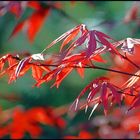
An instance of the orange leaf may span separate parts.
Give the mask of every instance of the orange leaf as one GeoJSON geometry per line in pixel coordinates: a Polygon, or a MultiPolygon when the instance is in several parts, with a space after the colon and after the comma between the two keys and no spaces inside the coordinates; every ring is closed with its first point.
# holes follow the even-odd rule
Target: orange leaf
{"type": "Polygon", "coordinates": [[[78,68],[76,69],[79,74],[81,78],[84,78],[84,68],[78,68]]]}
{"type": "Polygon", "coordinates": [[[79,138],[86,139],[92,139],[93,137],[90,133],[84,130],[82,130],[79,134],[79,138]]]}
{"type": "Polygon", "coordinates": [[[90,59],[97,61],[98,62],[106,63],[106,59],[105,61],[101,56],[101,55],[98,54],[94,56],[90,59]]]}
{"type": "Polygon", "coordinates": [[[24,21],[23,21],[18,24],[17,24],[12,33],[10,37],[10,38],[14,36],[19,32],[25,28],[27,28],[27,33],[29,41],[32,43],[35,38],[35,37],[37,33],[40,29],[45,20],[45,19],[49,14],[50,9],[41,9],[40,7],[40,9],[34,12],[29,18],[24,21]]]}
{"type": "MultiPolygon", "coordinates": [[[[14,68],[10,67],[12,68],[10,72],[10,77],[8,82],[9,84],[13,81],[16,80],[17,77],[15,75],[16,67],[12,67],[14,68]]],[[[23,76],[29,69],[30,67],[30,65],[25,65],[19,73],[18,76],[19,77],[23,76]]],[[[13,66],[15,66],[14,64],[13,66]]]]}
{"type": "Polygon", "coordinates": [[[27,57],[21,60],[16,68],[15,73],[15,75],[16,79],[19,75],[21,71],[21,69],[22,71],[24,67],[29,64],[29,62],[31,58],[29,57],[27,57]]]}
{"type": "Polygon", "coordinates": [[[34,39],[37,33],[40,29],[45,20],[45,19],[49,14],[50,9],[41,9],[32,14],[32,16],[28,19],[27,23],[28,25],[28,29],[27,33],[29,41],[32,42],[33,42],[34,39]]]}
{"type": "Polygon", "coordinates": [[[23,29],[25,22],[25,21],[18,23],[15,27],[10,36],[9,39],[14,36],[23,29]]]}
{"type": "Polygon", "coordinates": [[[17,60],[14,59],[10,57],[8,59],[9,66],[11,66],[17,63],[17,60]]]}
{"type": "Polygon", "coordinates": [[[40,79],[41,79],[43,72],[43,71],[39,66],[33,65],[32,66],[32,74],[33,78],[37,81],[40,79]]]}
{"type": "Polygon", "coordinates": [[[21,15],[22,11],[22,7],[21,3],[18,2],[14,3],[15,2],[11,3],[11,5],[9,11],[14,14],[15,14],[17,18],[21,15]]]}
{"type": "Polygon", "coordinates": [[[78,27],[77,29],[76,29],[71,33],[69,33],[71,34],[67,36],[63,42],[60,48],[60,53],[62,51],[63,47],[69,43],[72,39],[74,39],[79,32],[80,31],[78,27]]]}
{"type": "Polygon", "coordinates": [[[27,6],[28,4],[28,7],[38,10],[41,8],[41,7],[38,1],[28,1],[27,6]]]}
{"type": "Polygon", "coordinates": [[[63,80],[73,69],[74,68],[67,68],[63,69],[59,74],[57,74],[55,83],[50,87],[52,87],[56,85],[57,89],[58,88],[60,84],[63,80]]]}

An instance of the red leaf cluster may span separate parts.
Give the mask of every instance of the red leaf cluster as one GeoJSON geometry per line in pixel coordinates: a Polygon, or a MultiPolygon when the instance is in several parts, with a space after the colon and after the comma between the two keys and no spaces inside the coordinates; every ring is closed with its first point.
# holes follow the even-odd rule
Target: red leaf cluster
{"type": "MultiPolygon", "coordinates": [[[[58,114],[54,114],[53,109],[54,108],[47,108],[39,107],[35,107],[31,109],[25,110],[21,108],[17,107],[11,112],[9,112],[10,117],[9,118],[8,120],[5,120],[0,126],[0,137],[3,137],[7,135],[10,135],[11,139],[20,139],[25,137],[23,136],[27,133],[29,133],[32,138],[38,138],[42,132],[43,131],[40,125],[40,124],[52,126],[50,127],[58,127],[56,128],[61,129],[65,128],[66,122],[59,116],[56,115],[58,114]],[[12,120],[9,123],[9,119],[12,120]]],[[[2,111],[1,113],[3,113],[2,111]]]]}
{"type": "MultiPolygon", "coordinates": [[[[104,113],[107,114],[108,109],[109,111],[108,105],[109,99],[111,102],[111,104],[115,103],[115,102],[119,104],[120,106],[121,104],[121,94],[119,92],[119,88],[114,86],[114,85],[110,83],[108,78],[103,77],[99,77],[101,78],[98,78],[94,80],[84,88],[76,99],[74,103],[73,102],[72,106],[75,105],[75,110],[77,109],[80,98],[85,95],[87,91],[89,91],[88,95],[86,99],[86,103],[79,108],[81,108],[85,107],[86,111],[87,109],[87,107],[94,104],[95,105],[93,109],[94,110],[95,110],[98,105],[98,104],[102,103],[104,108],[104,113]],[[97,94],[100,93],[100,94],[98,97],[97,94]]],[[[93,111],[92,111],[89,117],[90,118],[93,112],[93,111]]]]}
{"type": "Polygon", "coordinates": [[[48,17],[50,10],[49,8],[44,9],[41,7],[39,8],[29,17],[25,20],[17,24],[14,29],[11,35],[11,37],[15,36],[16,34],[22,30],[26,30],[28,38],[31,43],[33,42],[37,33],[38,33],[42,26],[45,21],[46,18],[48,17]]]}
{"type": "Polygon", "coordinates": [[[80,132],[78,136],[74,136],[68,135],[70,136],[65,136],[64,139],[93,139],[94,137],[94,135],[89,132],[85,130],[84,130],[80,131],[80,132]]]}
{"type": "Polygon", "coordinates": [[[27,2],[25,1],[20,2],[18,1],[4,1],[0,3],[0,15],[4,15],[6,12],[10,12],[16,16],[18,18],[21,16],[27,4],[27,2]]]}
{"type": "MultiPolygon", "coordinates": [[[[87,103],[82,106],[87,108],[91,103],[95,105],[94,106],[92,111],[89,117],[90,118],[92,114],[99,104],[102,103],[104,109],[104,113],[107,114],[109,108],[109,103],[116,103],[121,104],[122,99],[126,99],[127,95],[131,96],[136,97],[137,89],[139,88],[134,87],[139,80],[139,70],[135,74],[124,72],[128,70],[126,69],[123,71],[118,71],[114,69],[109,69],[96,66],[95,62],[105,63],[106,61],[102,58],[101,54],[108,52],[114,57],[122,58],[120,62],[126,61],[129,66],[130,64],[137,69],[140,67],[125,55],[127,54],[132,55],[136,52],[134,50],[138,48],[140,44],[139,39],[129,38],[120,41],[116,41],[112,38],[104,33],[96,30],[88,30],[84,24],[81,24],[64,33],[47,46],[41,53],[31,55],[22,59],[16,56],[10,54],[3,56],[0,60],[0,69],[2,70],[6,62],[9,62],[8,68],[2,71],[0,75],[9,74],[10,78],[9,79],[9,83],[15,80],[19,77],[24,75],[31,67],[32,71],[32,76],[36,81],[35,86],[39,87],[41,84],[51,82],[49,81],[55,80],[51,87],[55,86],[58,88],[62,82],[72,71],[72,70],[76,70],[81,77],[84,78],[84,71],[86,68],[95,69],[99,69],[111,71],[114,73],[119,73],[132,76],[128,81],[120,86],[114,82],[112,82],[113,76],[110,78],[100,77],[94,80],[84,88],[80,94],[75,101],[75,108],[77,108],[78,103],[81,97],[89,90],[89,93],[87,99],[87,103]],[[52,47],[57,43],[62,41],[60,48],[60,52],[55,55],[44,54],[46,50],[52,47]],[[121,51],[119,51],[119,47],[121,47],[121,51]],[[110,40],[114,42],[110,42],[110,40]],[[101,94],[98,96],[96,95],[101,94]]],[[[139,105],[139,98],[137,98],[130,104],[130,109],[131,109],[139,105]]],[[[42,11],[46,12],[46,9],[43,9],[36,5],[34,5],[37,13],[42,11]]],[[[133,68],[130,65],[130,73],[133,68]]],[[[121,68],[124,69],[125,67],[121,68]]]]}

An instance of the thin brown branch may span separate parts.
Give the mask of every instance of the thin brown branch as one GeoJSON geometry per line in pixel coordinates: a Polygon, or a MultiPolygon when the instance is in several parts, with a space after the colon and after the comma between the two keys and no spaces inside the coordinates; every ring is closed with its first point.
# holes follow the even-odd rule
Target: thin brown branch
{"type": "Polygon", "coordinates": [[[139,69],[140,69],[140,66],[139,66],[129,59],[126,55],[125,53],[125,56],[121,54],[120,54],[122,58],[126,60],[134,66],[139,69]]]}
{"type": "MultiPolygon", "coordinates": [[[[101,67],[97,66],[93,65],[95,66],[83,66],[83,67],[75,65],[70,65],[72,66],[69,65],[64,67],[67,68],[78,68],[93,69],[98,69],[106,71],[109,71],[122,74],[124,75],[128,75],[133,76],[140,77],[140,75],[138,75],[126,72],[121,71],[108,68],[101,67]]],[[[42,64],[32,63],[30,62],[29,64],[40,66],[54,67],[58,67],[62,65],[48,64],[42,64]]],[[[17,57],[12,57],[17,60],[21,60],[21,59],[17,57]]]]}

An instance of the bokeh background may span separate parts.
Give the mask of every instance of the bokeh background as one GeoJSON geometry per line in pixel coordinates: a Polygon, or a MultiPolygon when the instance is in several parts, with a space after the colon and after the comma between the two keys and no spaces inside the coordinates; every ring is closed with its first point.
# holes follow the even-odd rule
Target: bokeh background
{"type": "MultiPolygon", "coordinates": [[[[61,9],[52,9],[49,15],[46,19],[43,25],[40,30],[37,34],[33,43],[30,43],[26,33],[21,31],[15,36],[12,39],[8,40],[16,24],[31,15],[34,9],[30,8],[26,8],[22,15],[18,20],[15,15],[9,12],[0,17],[0,54],[1,56],[8,53],[27,52],[34,54],[39,53],[49,44],[63,33],[81,23],[87,25],[88,29],[98,30],[103,32],[116,39],[116,40],[120,40],[128,37],[135,38],[139,38],[140,34],[139,24],[136,19],[126,19],[126,16],[134,4],[135,3],[132,1],[73,1],[75,2],[68,1],[59,1],[61,9]]],[[[43,132],[39,138],[63,138],[68,135],[78,136],[80,132],[84,130],[90,132],[90,134],[85,133],[82,135],[87,136],[94,135],[94,131],[97,126],[93,123],[98,116],[103,118],[103,109],[101,108],[97,109],[90,120],[88,120],[89,114],[91,109],[85,114],[83,110],[76,112],[69,112],[69,107],[80,92],[89,82],[95,78],[105,74],[105,71],[97,70],[86,70],[84,80],[74,71],[63,81],[59,88],[50,88],[51,83],[47,84],[43,84],[40,88],[34,87],[33,86],[35,82],[32,78],[30,70],[25,76],[20,78],[15,82],[11,84],[7,84],[8,78],[5,76],[0,79],[0,105],[3,111],[8,110],[15,108],[13,107],[21,106],[26,109],[30,109],[36,107],[54,107],[60,114],[59,109],[62,113],[61,117],[65,119],[66,123],[65,129],[60,131],[53,127],[49,126],[42,126],[43,132]],[[91,123],[93,126],[88,127],[91,123]],[[16,99],[12,99],[13,96],[16,99]]],[[[58,51],[59,43],[53,47],[52,51],[56,52],[58,51]]],[[[97,137],[103,138],[106,136],[103,132],[103,129],[97,137]]],[[[108,61],[110,63],[105,64],[105,68],[111,65],[110,61],[108,56],[104,56],[108,61]]],[[[29,134],[25,134],[24,138],[31,138],[29,134]]],[[[6,138],[10,138],[7,135],[6,138]]]]}

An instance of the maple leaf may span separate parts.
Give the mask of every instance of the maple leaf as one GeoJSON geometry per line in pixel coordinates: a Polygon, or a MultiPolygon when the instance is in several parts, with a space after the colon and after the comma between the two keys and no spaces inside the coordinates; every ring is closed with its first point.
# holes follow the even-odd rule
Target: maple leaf
{"type": "Polygon", "coordinates": [[[128,110],[129,111],[135,108],[140,106],[140,96],[139,95],[135,97],[132,102],[131,105],[128,110]]]}
{"type": "Polygon", "coordinates": [[[37,1],[28,1],[27,6],[36,10],[39,10],[41,7],[40,3],[37,1]]]}
{"type": "Polygon", "coordinates": [[[64,79],[67,75],[68,77],[68,74],[74,69],[72,68],[68,68],[62,67],[60,66],[62,65],[58,66],[59,67],[51,71],[46,74],[39,80],[38,79],[37,83],[34,85],[38,87],[43,83],[46,82],[46,83],[53,79],[53,78],[57,78],[56,79],[55,83],[50,87],[52,87],[56,85],[57,89],[58,88],[60,84],[64,79]]]}
{"type": "Polygon", "coordinates": [[[107,39],[110,39],[114,41],[114,39],[107,35],[99,31],[95,30],[93,30],[89,31],[85,29],[84,33],[75,41],[70,45],[69,51],[72,51],[75,47],[80,46],[85,43],[86,39],[87,41],[86,47],[87,47],[86,51],[86,55],[88,58],[93,54],[98,54],[106,50],[112,52],[110,53],[114,53],[118,55],[119,55],[119,53],[113,44],[108,41],[107,39]],[[99,43],[103,45],[104,46],[98,47],[97,46],[98,42],[99,43]]]}
{"type": "Polygon", "coordinates": [[[134,54],[134,47],[136,47],[140,45],[140,40],[135,38],[127,38],[113,43],[115,46],[116,47],[122,46],[121,47],[121,48],[124,52],[128,52],[130,54],[134,54]]]}
{"type": "Polygon", "coordinates": [[[79,101],[82,96],[86,94],[86,92],[90,90],[86,99],[87,103],[81,106],[80,108],[86,107],[85,110],[86,113],[88,106],[90,106],[90,104],[95,104],[89,116],[89,120],[91,116],[99,104],[102,103],[104,108],[104,112],[106,116],[108,109],[108,105],[109,99],[111,99],[111,103],[115,102],[119,104],[120,106],[121,104],[121,94],[118,92],[119,88],[112,84],[108,82],[109,79],[105,77],[100,77],[102,78],[98,78],[94,80],[85,87],[81,92],[74,102],[71,106],[71,109],[74,105],[75,107],[75,111],[78,107],[79,101]],[[101,94],[99,96],[95,96],[99,93],[101,94]]]}
{"type": "Polygon", "coordinates": [[[4,15],[6,12],[10,12],[16,16],[18,19],[22,14],[23,12],[26,7],[27,2],[25,1],[20,2],[16,1],[5,1],[4,3],[4,1],[0,3],[0,15],[4,15]]]}
{"type": "MultiPolygon", "coordinates": [[[[133,76],[125,82],[122,86],[123,87],[124,87],[128,88],[129,86],[129,88],[133,86],[135,83],[136,85],[136,83],[139,79],[140,77],[133,76]]],[[[140,70],[135,73],[136,75],[140,75],[140,70]]]]}
{"type": "Polygon", "coordinates": [[[123,129],[124,129],[129,132],[129,133],[134,131],[134,132],[138,131],[139,127],[140,119],[139,109],[137,109],[137,110],[132,112],[131,115],[128,115],[123,119],[122,124],[123,129]]]}
{"type": "Polygon", "coordinates": [[[80,132],[78,136],[73,136],[69,135],[64,137],[64,139],[93,139],[94,137],[91,133],[85,130],[84,130],[80,131],[80,132]]]}
{"type": "Polygon", "coordinates": [[[109,52],[114,53],[120,56],[119,52],[118,51],[113,44],[108,41],[108,39],[110,39],[114,41],[114,39],[107,35],[99,31],[93,30],[89,31],[88,29],[87,31],[86,25],[82,24],[79,25],[64,33],[59,37],[56,39],[46,47],[43,51],[44,52],[45,50],[50,48],[57,43],[64,39],[61,46],[60,47],[60,51],[63,56],[64,53],[64,57],[63,58],[67,56],[72,53],[73,50],[79,46],[84,45],[85,42],[86,44],[87,49],[85,50],[86,54],[86,57],[89,58],[93,55],[99,55],[97,54],[101,53],[106,50],[107,51],[111,51],[109,52]],[[71,41],[76,38],[76,36],[80,33],[81,31],[81,33],[80,37],[71,43],[69,47],[62,52],[62,49],[71,41]],[[97,44],[99,43],[104,46],[98,47],[97,48],[97,44]],[[87,39],[87,44],[86,42],[87,39]]]}
{"type": "Polygon", "coordinates": [[[39,31],[44,22],[46,18],[47,17],[48,17],[50,11],[49,7],[48,9],[41,9],[32,14],[31,16],[26,22],[28,26],[28,29],[27,34],[30,42],[33,42],[36,35],[39,31]]]}
{"type": "Polygon", "coordinates": [[[84,78],[84,73],[85,69],[83,67],[86,63],[88,60],[85,59],[85,57],[84,53],[79,53],[81,54],[76,54],[69,56],[65,57],[62,61],[61,63],[65,65],[68,64],[72,66],[77,66],[76,71],[77,69],[78,74],[83,78],[84,78]]]}
{"type": "Polygon", "coordinates": [[[32,74],[33,78],[37,81],[41,79],[43,75],[44,71],[50,72],[50,69],[48,67],[42,66],[38,66],[33,64],[32,67],[32,74]]]}
{"type": "MultiPolygon", "coordinates": [[[[20,139],[25,137],[23,136],[27,133],[29,133],[32,138],[37,138],[41,135],[42,131],[41,125],[39,124],[47,125],[61,129],[64,129],[66,124],[66,122],[61,117],[56,115],[51,107],[46,108],[40,107],[36,107],[26,110],[22,109],[24,108],[16,107],[8,113],[9,112],[7,112],[10,117],[6,120],[2,122],[6,124],[0,127],[0,136],[1,138],[7,135],[10,135],[11,139],[20,139]]],[[[1,112],[3,116],[3,114],[5,113],[1,112]]]]}
{"type": "Polygon", "coordinates": [[[10,134],[11,138],[14,139],[20,139],[24,137],[24,133],[28,132],[33,138],[34,138],[38,137],[41,133],[42,131],[41,127],[39,127],[35,120],[31,120],[30,117],[30,116],[27,111],[27,115],[26,112],[19,108],[15,108],[12,113],[12,117],[11,115],[12,121],[0,129],[4,130],[5,133],[1,134],[1,138],[2,137],[6,135],[10,134]]]}
{"type": "Polygon", "coordinates": [[[43,72],[43,70],[37,66],[33,65],[32,66],[32,74],[33,78],[37,81],[40,79],[41,79],[43,72]]]}
{"type": "Polygon", "coordinates": [[[102,86],[101,98],[104,109],[105,116],[107,114],[108,106],[108,96],[107,87],[107,83],[105,81],[102,86]]]}
{"type": "Polygon", "coordinates": [[[97,45],[95,36],[94,31],[90,31],[89,34],[89,38],[86,54],[87,52],[87,57],[90,57],[93,53],[94,52],[95,52],[97,45]]]}
{"type": "Polygon", "coordinates": [[[5,63],[7,63],[5,62],[9,60],[8,59],[13,55],[10,54],[8,54],[0,58],[0,70],[2,71],[5,63]]]}
{"type": "Polygon", "coordinates": [[[64,46],[65,45],[69,43],[67,42],[70,42],[78,33],[79,32],[82,30],[85,30],[85,25],[83,24],[81,24],[79,25],[64,33],[59,37],[52,42],[52,43],[48,45],[46,49],[50,48],[57,43],[62,40],[65,39],[65,40],[62,45],[61,48],[61,50],[64,46]]]}
{"type": "Polygon", "coordinates": [[[74,69],[72,68],[66,68],[64,69],[59,72],[58,73],[56,77],[56,81],[55,82],[51,87],[52,87],[56,85],[57,89],[58,88],[60,84],[64,79],[67,75],[68,77],[68,74],[74,69]]]}
{"type": "Polygon", "coordinates": [[[139,7],[139,3],[138,2],[134,2],[134,3],[127,13],[126,14],[123,20],[125,22],[123,23],[128,23],[137,19],[138,15],[139,7]]]}
{"type": "Polygon", "coordinates": [[[66,56],[64,57],[66,58],[62,59],[61,64],[67,65],[67,64],[74,67],[76,66],[77,67],[76,69],[79,75],[83,78],[84,78],[84,74],[85,68],[83,68],[92,62],[90,61],[97,61],[95,62],[105,63],[106,61],[98,54],[94,55],[94,54],[90,56],[90,59],[87,59],[86,54],[86,53],[84,50],[83,52],[79,52],[81,53],[66,56]]]}
{"type": "Polygon", "coordinates": [[[23,76],[31,67],[32,69],[32,74],[33,78],[37,81],[37,80],[41,79],[41,76],[42,78],[44,72],[49,72],[51,71],[49,67],[47,66],[43,66],[40,61],[44,60],[45,62],[43,63],[48,64],[50,63],[50,59],[49,61],[45,61],[44,57],[42,56],[44,55],[38,54],[34,54],[30,56],[26,57],[21,60],[20,59],[19,57],[11,54],[8,54],[0,58],[0,71],[1,69],[0,77],[1,77],[6,74],[10,75],[9,76],[9,80],[8,83],[10,84],[11,82],[16,80],[17,78],[23,76]],[[7,63],[8,64],[6,68],[4,69],[3,69],[5,64],[7,63]]]}
{"type": "Polygon", "coordinates": [[[70,45],[70,49],[68,50],[73,50],[75,47],[80,46],[85,42],[88,36],[88,31],[85,29],[81,36],[75,41],[70,45]]]}
{"type": "Polygon", "coordinates": [[[31,44],[34,41],[35,37],[41,28],[46,18],[47,17],[48,17],[50,10],[49,8],[43,9],[45,8],[40,8],[34,12],[33,13],[32,15],[25,20],[17,24],[13,30],[10,36],[10,38],[16,35],[19,31],[24,30],[28,31],[27,32],[27,35],[30,42],[31,44]]]}
{"type": "Polygon", "coordinates": [[[90,91],[87,98],[87,105],[90,101],[91,103],[91,101],[95,95],[96,94],[97,94],[101,87],[100,81],[101,82],[103,80],[109,80],[107,78],[101,77],[102,78],[98,78],[94,80],[85,87],[80,93],[74,102],[71,107],[74,105],[75,105],[75,111],[77,109],[78,105],[78,103],[81,97],[89,90],[90,90],[90,91]]]}
{"type": "Polygon", "coordinates": [[[17,60],[16,60],[12,57],[15,57],[11,55],[13,54],[8,54],[6,55],[1,58],[0,59],[0,69],[1,71],[0,76],[1,78],[4,74],[8,74],[10,78],[9,81],[10,84],[10,81],[14,80],[13,76],[14,74],[15,69],[18,64],[17,60]],[[7,63],[8,62],[7,68],[6,68],[3,70],[4,65],[7,63]]]}
{"type": "Polygon", "coordinates": [[[102,45],[103,43],[103,46],[107,47],[108,50],[112,53],[114,53],[120,56],[119,52],[118,51],[113,44],[108,41],[107,39],[110,39],[114,41],[114,39],[107,35],[102,32],[98,31],[94,30],[96,31],[94,31],[99,40],[102,45]]]}
{"type": "Polygon", "coordinates": [[[105,61],[101,56],[102,55],[97,54],[96,55],[92,55],[90,58],[90,60],[94,60],[94,61],[102,63],[106,63],[106,59],[105,61]]]}
{"type": "Polygon", "coordinates": [[[15,78],[17,78],[18,77],[20,73],[27,64],[30,64],[28,63],[32,60],[31,59],[30,57],[25,57],[27,58],[22,59],[17,66],[15,72],[15,78]]]}
{"type": "Polygon", "coordinates": [[[81,78],[84,78],[84,67],[83,69],[81,63],[78,64],[82,67],[80,68],[78,68],[76,69],[81,78]]]}
{"type": "Polygon", "coordinates": [[[72,39],[73,39],[77,36],[79,32],[79,28],[77,29],[76,29],[72,32],[70,32],[72,33],[68,35],[63,42],[60,48],[60,53],[65,45],[66,46],[72,39]]]}
{"type": "MultiPolygon", "coordinates": [[[[46,83],[50,81],[55,78],[56,78],[56,79],[55,83],[50,87],[56,86],[58,88],[60,84],[68,74],[70,74],[71,70],[72,71],[75,67],[79,75],[83,78],[84,76],[84,69],[85,71],[84,66],[85,66],[89,63],[90,65],[90,61],[86,58],[86,54],[85,52],[81,52],[83,53],[71,55],[66,57],[63,60],[62,58],[61,64],[57,66],[58,67],[49,72],[40,79],[39,79],[35,85],[35,86],[39,87],[42,83],[46,82],[46,83]]],[[[95,61],[97,56],[98,61],[103,62],[104,62],[102,58],[98,55],[94,55],[96,56],[93,56],[92,55],[92,60],[94,60],[94,57],[95,57],[95,61]]]]}

